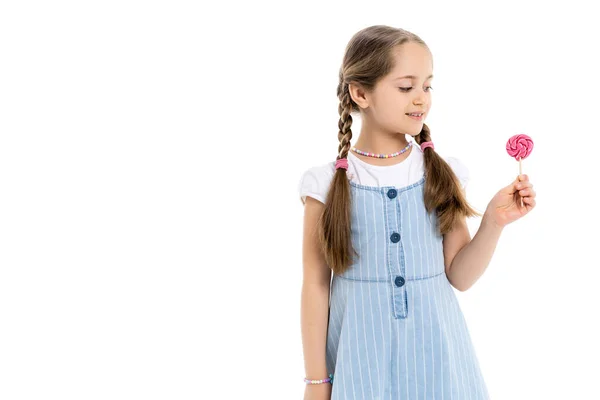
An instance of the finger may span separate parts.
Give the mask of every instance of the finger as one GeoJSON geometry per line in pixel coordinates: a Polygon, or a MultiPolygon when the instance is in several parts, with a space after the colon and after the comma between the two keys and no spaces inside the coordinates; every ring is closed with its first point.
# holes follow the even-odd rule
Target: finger
{"type": "Polygon", "coordinates": [[[518,176],[518,180],[522,182],[524,181],[528,181],[529,179],[528,175],[524,174],[522,174],[518,176]]]}
{"type": "Polygon", "coordinates": [[[521,189],[525,189],[531,187],[533,187],[533,184],[527,180],[518,180],[523,178],[528,179],[527,175],[519,175],[512,183],[502,190],[506,193],[509,194],[513,194],[521,189]]]}
{"type": "Polygon", "coordinates": [[[523,183],[519,183],[518,178],[516,179],[504,188],[503,187],[502,191],[507,194],[511,194],[511,195],[517,192],[518,192],[519,188],[518,185],[523,183]]]}
{"type": "Polygon", "coordinates": [[[521,183],[517,183],[516,186],[519,189],[532,188],[533,186],[534,185],[530,182],[519,182],[521,183]]]}
{"type": "Polygon", "coordinates": [[[536,200],[532,197],[524,197],[523,199],[524,203],[528,203],[527,204],[532,207],[531,208],[535,207],[536,203],[536,200]]]}
{"type": "Polygon", "coordinates": [[[532,191],[534,190],[530,188],[526,188],[519,191],[519,194],[524,197],[535,197],[535,191],[532,191]]]}

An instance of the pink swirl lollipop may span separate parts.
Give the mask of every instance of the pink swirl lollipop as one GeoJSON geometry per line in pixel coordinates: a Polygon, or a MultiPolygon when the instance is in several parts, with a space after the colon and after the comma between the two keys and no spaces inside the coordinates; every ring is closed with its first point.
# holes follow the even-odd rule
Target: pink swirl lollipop
{"type": "Polygon", "coordinates": [[[522,134],[518,134],[511,137],[508,141],[506,145],[506,150],[510,156],[514,158],[519,161],[529,156],[533,148],[534,144],[532,140],[528,135],[522,134]]]}

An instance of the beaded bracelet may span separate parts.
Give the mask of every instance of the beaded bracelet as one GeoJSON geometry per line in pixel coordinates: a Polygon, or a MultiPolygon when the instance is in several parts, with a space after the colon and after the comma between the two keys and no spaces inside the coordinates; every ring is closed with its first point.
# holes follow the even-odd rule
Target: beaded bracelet
{"type": "Polygon", "coordinates": [[[311,380],[304,378],[304,382],[308,384],[318,384],[330,382],[332,385],[333,383],[333,374],[329,374],[329,378],[327,378],[319,380],[311,380]]]}

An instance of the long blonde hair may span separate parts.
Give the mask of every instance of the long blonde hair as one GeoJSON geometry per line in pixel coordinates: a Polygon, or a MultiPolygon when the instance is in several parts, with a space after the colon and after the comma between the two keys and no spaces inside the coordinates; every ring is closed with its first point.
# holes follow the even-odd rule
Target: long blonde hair
{"type": "MultiPolygon", "coordinates": [[[[357,32],[351,39],[346,48],[339,74],[337,93],[339,100],[338,112],[340,116],[338,138],[339,142],[337,159],[347,158],[352,136],[352,112],[361,112],[349,94],[349,84],[354,81],[367,91],[372,91],[378,80],[389,73],[394,67],[392,51],[395,47],[408,42],[414,42],[427,47],[424,41],[414,34],[402,29],[381,25],[375,25],[357,32]]],[[[319,225],[319,241],[327,263],[335,274],[341,274],[354,263],[354,256],[360,256],[352,246],[351,233],[351,190],[345,169],[339,168],[335,172],[329,188],[324,208],[319,225]]],[[[482,215],[468,204],[460,182],[448,163],[431,148],[424,148],[424,159],[425,180],[424,189],[424,203],[428,213],[436,211],[439,231],[442,235],[449,232],[460,218],[482,215]]],[[[429,127],[424,123],[422,130],[415,138],[417,144],[432,140],[429,127]]]]}

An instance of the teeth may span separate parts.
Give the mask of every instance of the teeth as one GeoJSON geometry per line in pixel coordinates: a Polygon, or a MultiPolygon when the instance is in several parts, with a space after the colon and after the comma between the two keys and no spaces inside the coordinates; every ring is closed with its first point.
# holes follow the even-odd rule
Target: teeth
{"type": "Polygon", "coordinates": [[[416,117],[423,115],[422,113],[418,114],[408,114],[412,116],[418,116],[416,117]]]}

